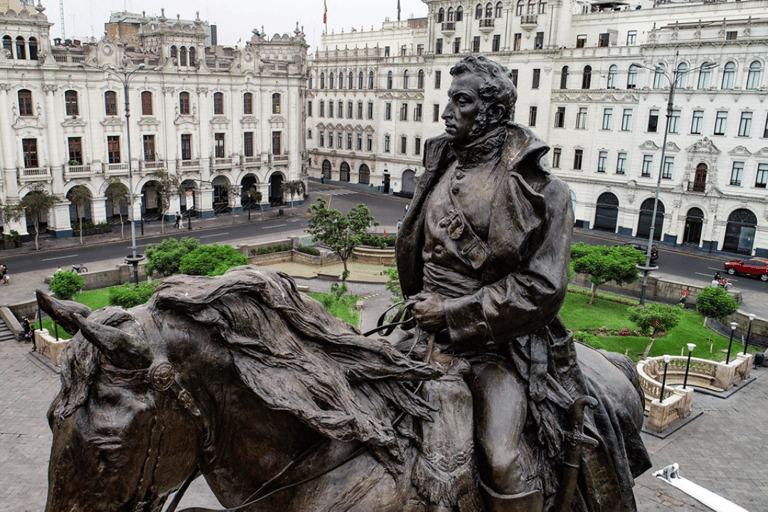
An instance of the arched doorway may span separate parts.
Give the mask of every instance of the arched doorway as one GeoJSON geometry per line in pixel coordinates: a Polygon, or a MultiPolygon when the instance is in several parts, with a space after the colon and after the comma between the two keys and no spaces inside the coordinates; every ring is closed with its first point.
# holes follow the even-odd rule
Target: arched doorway
{"type": "Polygon", "coordinates": [[[227,178],[223,176],[218,176],[212,180],[213,192],[213,199],[214,215],[227,212],[230,210],[229,201],[229,182],[227,178]]]}
{"type": "Polygon", "coordinates": [[[70,211],[70,218],[73,224],[78,222],[82,218],[82,222],[92,222],[91,203],[93,199],[90,190],[83,185],[77,185],[69,190],[66,196],[70,203],[69,209],[70,211]]]}
{"type": "Polygon", "coordinates": [[[180,198],[180,211],[185,212],[189,211],[194,217],[195,205],[195,198],[197,182],[192,180],[186,180],[181,183],[180,189],[184,191],[180,198]]]}
{"type": "Polygon", "coordinates": [[[269,195],[269,199],[270,205],[276,206],[282,204],[283,200],[282,185],[284,178],[283,174],[279,172],[271,174],[270,180],[269,195]]]}
{"type": "Polygon", "coordinates": [[[157,182],[153,180],[154,181],[149,181],[143,185],[141,194],[142,196],[142,203],[141,201],[142,210],[141,214],[144,219],[148,221],[159,220],[160,218],[158,195],[156,190],[157,182]]]}
{"type": "Polygon", "coordinates": [[[402,196],[409,197],[413,197],[415,189],[415,171],[410,169],[406,169],[402,175],[402,184],[400,194],[402,196]]]}
{"type": "Polygon", "coordinates": [[[708,168],[705,163],[701,163],[697,165],[693,185],[693,192],[705,192],[706,188],[706,184],[707,172],[708,168]]]}
{"type": "Polygon", "coordinates": [[[748,209],[737,209],[729,215],[723,246],[723,251],[731,252],[750,255],[753,247],[755,235],[757,219],[756,215],[748,209]]]}
{"type": "Polygon", "coordinates": [[[365,164],[361,164],[359,169],[358,176],[358,183],[363,184],[370,184],[370,171],[369,167],[365,164]]]}
{"type": "Polygon", "coordinates": [[[340,174],[339,181],[348,182],[350,181],[350,167],[348,163],[346,162],[342,162],[340,166],[340,174]]]}
{"type": "MultiPolygon", "coordinates": [[[[651,225],[653,217],[654,199],[652,198],[648,198],[641,204],[637,231],[635,236],[641,238],[648,238],[650,234],[651,225]]],[[[660,240],[663,229],[663,224],[665,208],[662,202],[658,201],[654,234],[654,240],[660,240]]]]}
{"type": "Polygon", "coordinates": [[[618,214],[619,200],[613,193],[605,192],[598,197],[596,208],[596,214],[595,218],[594,229],[599,230],[612,232],[616,232],[618,214]]]}
{"type": "Polygon", "coordinates": [[[697,247],[700,242],[703,225],[704,212],[700,209],[695,207],[688,210],[686,217],[686,219],[683,239],[683,243],[696,245],[697,247]]]}
{"type": "Polygon", "coordinates": [[[325,179],[331,180],[332,178],[331,171],[332,173],[332,166],[329,160],[327,160],[327,159],[323,161],[322,166],[322,175],[323,173],[325,179]]]}

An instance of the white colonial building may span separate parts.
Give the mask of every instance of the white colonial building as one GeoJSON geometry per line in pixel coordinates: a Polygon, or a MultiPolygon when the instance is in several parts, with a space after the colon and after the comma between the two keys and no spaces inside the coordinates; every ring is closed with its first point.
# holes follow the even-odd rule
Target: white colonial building
{"type": "MultiPolygon", "coordinates": [[[[303,199],[283,197],[281,183],[305,179],[307,157],[304,142],[307,43],[299,28],[293,34],[268,37],[256,31],[244,48],[206,46],[211,34],[205,22],[141,15],[121,16],[110,23],[107,37],[99,41],[49,40],[50,24],[39,4],[36,8],[21,6],[20,11],[9,9],[0,16],[0,130],[2,175],[0,193],[3,204],[16,204],[40,182],[61,201],[47,215],[47,230],[60,238],[71,235],[76,213],[67,197],[73,186],[84,185],[92,195],[85,216],[94,223],[105,222],[118,211],[105,196],[106,187],[116,179],[127,185],[130,170],[135,194],[135,217],[158,215],[155,171],[162,170],[177,176],[186,192],[173,198],[169,213],[191,209],[203,217],[242,208],[243,192],[256,187],[262,194],[262,204],[303,199]],[[130,116],[126,116],[125,101],[129,100],[130,116]]],[[[11,229],[27,234],[25,219],[4,225],[6,234],[11,229]]]]}
{"type": "Polygon", "coordinates": [[[411,193],[415,177],[423,170],[421,148],[425,139],[442,133],[441,113],[450,81],[449,68],[466,54],[484,54],[514,70],[519,94],[514,120],[531,128],[553,147],[548,157],[553,171],[569,183],[578,226],[648,238],[655,190],[661,172],[661,189],[656,236],[669,244],[689,244],[706,249],[768,256],[768,67],[768,0],[675,3],[577,2],[530,0],[471,3],[458,1],[426,0],[428,17],[385,23],[380,30],[326,34],[312,60],[307,103],[307,133],[311,175],[411,193]],[[662,151],[670,86],[668,77],[678,76],[664,160],[662,151]]]}

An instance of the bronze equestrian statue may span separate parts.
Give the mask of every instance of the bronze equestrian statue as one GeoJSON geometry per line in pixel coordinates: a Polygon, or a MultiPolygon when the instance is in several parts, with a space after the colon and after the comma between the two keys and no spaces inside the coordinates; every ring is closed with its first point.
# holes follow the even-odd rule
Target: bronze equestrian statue
{"type": "MultiPolygon", "coordinates": [[[[254,512],[541,512],[634,512],[633,479],[651,465],[639,436],[644,404],[635,369],[627,358],[575,344],[557,315],[565,295],[572,217],[567,186],[550,174],[543,156],[548,148],[527,129],[508,121],[517,95],[507,69],[482,57],[468,57],[455,66],[446,111],[446,134],[426,142],[424,174],[397,240],[398,264],[402,285],[417,325],[395,341],[361,335],[357,329],[333,317],[316,301],[298,292],[290,276],[255,266],[238,267],[219,277],[174,276],[163,281],[147,304],[126,310],[112,306],[96,311],[37,292],[40,306],[74,337],[62,356],[62,388],[47,416],[53,433],[46,512],[175,512],[185,488],[200,473],[226,510],[254,512]]],[[[207,509],[190,508],[178,512],[203,512],[207,509]]]]}

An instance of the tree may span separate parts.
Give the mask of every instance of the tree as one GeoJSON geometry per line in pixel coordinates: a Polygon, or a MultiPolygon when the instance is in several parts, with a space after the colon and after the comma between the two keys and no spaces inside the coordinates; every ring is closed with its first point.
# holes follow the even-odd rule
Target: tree
{"type": "Polygon", "coordinates": [[[300,180],[296,180],[292,181],[286,181],[282,182],[281,187],[281,192],[284,194],[288,194],[291,199],[291,207],[292,215],[295,215],[293,197],[298,195],[303,197],[306,191],[306,188],[304,182],[300,180]]]}
{"type": "Polygon", "coordinates": [[[88,189],[82,185],[77,185],[70,190],[67,196],[71,203],[75,204],[76,214],[79,224],[79,234],[80,244],[83,245],[82,221],[81,208],[85,208],[91,201],[91,195],[88,189]]]}
{"type": "Polygon", "coordinates": [[[158,209],[161,215],[161,233],[164,233],[164,218],[170,207],[171,199],[180,193],[180,182],[178,176],[161,169],[159,169],[151,173],[155,181],[155,190],[157,197],[158,209]]]}
{"type": "Polygon", "coordinates": [[[344,267],[343,280],[346,280],[349,275],[347,261],[355,247],[361,243],[361,238],[368,228],[378,224],[371,215],[369,210],[365,205],[361,204],[353,208],[345,215],[335,209],[329,209],[321,196],[310,208],[310,217],[307,230],[313,237],[313,241],[319,241],[325,244],[341,258],[344,267]]]}
{"type": "Polygon", "coordinates": [[[50,284],[50,289],[55,293],[57,297],[63,300],[69,300],[78,292],[84,288],[85,284],[82,276],[75,272],[71,271],[57,271],[51,279],[50,284]]]}
{"type": "Polygon", "coordinates": [[[107,187],[104,195],[110,200],[113,206],[117,208],[121,226],[121,238],[124,238],[124,224],[122,214],[122,207],[129,207],[129,193],[128,188],[119,178],[113,177],[107,180],[107,187]]]}
{"type": "Polygon", "coordinates": [[[39,221],[40,215],[46,212],[60,201],[46,189],[44,184],[40,183],[36,183],[31,190],[19,203],[19,208],[25,211],[27,215],[31,215],[34,221],[35,237],[35,250],[39,250],[39,221]]]}
{"type": "Polygon", "coordinates": [[[724,289],[718,286],[709,286],[704,288],[696,295],[696,308],[698,312],[704,316],[704,324],[706,325],[707,318],[723,319],[734,313],[738,310],[738,302],[724,289]]]}
{"type": "Polygon", "coordinates": [[[629,308],[629,319],[637,325],[643,332],[650,333],[650,339],[643,355],[643,359],[647,358],[650,351],[655,340],[660,334],[668,331],[677,326],[679,320],[681,308],[677,306],[666,305],[655,303],[650,303],[643,306],[636,306],[629,308]]]}
{"type": "Polygon", "coordinates": [[[230,245],[222,245],[214,244],[210,246],[200,246],[186,255],[182,258],[179,267],[179,271],[184,274],[193,275],[214,276],[223,274],[230,268],[248,264],[248,258],[244,255],[240,253],[230,245]]]}
{"type": "MultiPolygon", "coordinates": [[[[250,222],[251,215],[251,211],[254,201],[260,205],[262,198],[262,193],[255,187],[250,187],[244,194],[248,204],[248,219],[250,222]]],[[[259,208],[261,213],[261,206],[260,208],[259,208]]]]}
{"type": "Polygon", "coordinates": [[[179,272],[179,266],[182,259],[185,255],[199,247],[199,241],[190,237],[184,237],[180,241],[173,238],[169,238],[164,240],[155,246],[151,245],[147,247],[146,253],[147,263],[145,270],[148,275],[160,274],[164,276],[168,276],[179,272]]]}
{"type": "Polygon", "coordinates": [[[589,279],[592,284],[589,305],[593,304],[599,286],[608,282],[612,281],[619,285],[635,282],[640,272],[636,265],[645,263],[645,254],[629,246],[592,246],[582,243],[572,246],[571,256],[575,272],[590,275],[589,279]]]}

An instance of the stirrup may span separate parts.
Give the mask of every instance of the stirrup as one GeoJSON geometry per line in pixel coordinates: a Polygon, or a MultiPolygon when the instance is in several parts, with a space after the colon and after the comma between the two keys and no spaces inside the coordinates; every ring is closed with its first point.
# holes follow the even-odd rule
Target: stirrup
{"type": "Polygon", "coordinates": [[[543,495],[542,491],[537,490],[510,495],[506,495],[497,493],[480,481],[480,493],[485,506],[486,512],[543,512],[544,504],[543,495]]]}

